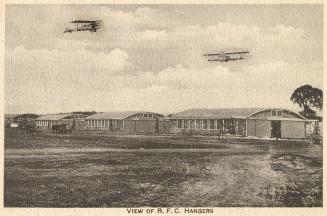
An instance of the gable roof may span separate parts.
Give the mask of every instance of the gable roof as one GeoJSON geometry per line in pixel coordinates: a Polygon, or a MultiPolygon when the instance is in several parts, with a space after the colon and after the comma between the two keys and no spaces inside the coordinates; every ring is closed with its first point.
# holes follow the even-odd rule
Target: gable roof
{"type": "Polygon", "coordinates": [[[203,118],[208,119],[212,118],[212,119],[216,118],[220,119],[224,118],[239,117],[243,117],[245,118],[252,114],[262,110],[265,108],[230,108],[226,109],[222,108],[220,109],[189,109],[172,115],[171,118],[177,118],[175,119],[184,118],[199,118],[199,119],[203,118]]]}
{"type": "Polygon", "coordinates": [[[59,120],[72,115],[73,114],[51,114],[47,115],[44,115],[36,119],[37,120],[52,120],[56,121],[54,120],[59,120]]]}
{"type": "Polygon", "coordinates": [[[124,119],[132,115],[139,113],[140,112],[132,111],[125,111],[123,112],[108,112],[98,113],[87,117],[84,119],[89,119],[98,120],[103,119],[101,120],[108,119],[124,119]]]}

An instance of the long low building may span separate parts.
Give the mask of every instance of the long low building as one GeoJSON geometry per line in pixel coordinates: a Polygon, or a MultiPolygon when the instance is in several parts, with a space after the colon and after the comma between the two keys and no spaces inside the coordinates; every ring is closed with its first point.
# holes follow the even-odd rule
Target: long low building
{"type": "Polygon", "coordinates": [[[115,132],[138,133],[160,133],[160,132],[164,133],[170,131],[169,123],[168,123],[162,119],[164,116],[160,114],[152,112],[145,112],[127,111],[125,112],[105,112],[96,114],[85,118],[84,127],[87,130],[102,130],[110,132],[115,132]]]}
{"type": "Polygon", "coordinates": [[[213,135],[226,134],[241,136],[270,137],[289,138],[305,138],[307,135],[307,126],[313,123],[309,120],[297,113],[286,109],[270,108],[236,108],[232,109],[191,109],[175,114],[170,117],[172,124],[172,133],[211,134],[213,135]]]}
{"type": "Polygon", "coordinates": [[[314,120],[309,120],[297,113],[286,109],[276,108],[234,108],[232,109],[190,109],[165,117],[161,114],[152,112],[139,112],[135,111],[125,112],[108,112],[98,113],[90,116],[71,114],[65,114],[45,115],[38,118],[35,121],[37,127],[44,130],[52,130],[54,125],[63,124],[67,124],[74,130],[85,130],[96,131],[119,132],[133,134],[151,133],[158,134],[179,133],[190,134],[219,135],[248,136],[271,138],[279,137],[280,138],[306,138],[312,131],[314,120]]]}
{"type": "Polygon", "coordinates": [[[80,128],[81,126],[78,120],[85,118],[88,115],[78,114],[71,114],[67,113],[69,114],[54,114],[44,115],[36,119],[35,120],[36,127],[42,130],[47,131],[51,131],[53,125],[67,124],[75,130],[80,128]]]}
{"type": "Polygon", "coordinates": [[[5,126],[8,127],[23,127],[26,125],[34,125],[35,119],[36,119],[40,116],[36,114],[27,113],[25,114],[5,114],[5,126]]]}

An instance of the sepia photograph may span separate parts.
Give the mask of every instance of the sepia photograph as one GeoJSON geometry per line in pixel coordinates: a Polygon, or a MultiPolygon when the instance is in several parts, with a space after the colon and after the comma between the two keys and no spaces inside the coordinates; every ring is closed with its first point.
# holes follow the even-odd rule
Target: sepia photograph
{"type": "Polygon", "coordinates": [[[134,214],[147,207],[168,209],[166,214],[213,213],[213,208],[222,207],[323,207],[323,60],[324,4],[309,4],[6,4],[4,18],[5,35],[4,46],[4,94],[3,125],[4,131],[3,206],[9,208],[128,208],[126,213],[134,214]]]}

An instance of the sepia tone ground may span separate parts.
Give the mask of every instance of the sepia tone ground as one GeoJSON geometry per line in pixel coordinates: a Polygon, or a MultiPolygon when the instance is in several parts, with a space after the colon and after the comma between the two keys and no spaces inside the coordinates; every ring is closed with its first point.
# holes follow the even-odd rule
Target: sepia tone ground
{"type": "Polygon", "coordinates": [[[5,143],[5,207],[141,207],[150,206],[154,207],[183,206],[195,207],[252,206],[322,206],[322,145],[310,145],[303,142],[282,141],[284,142],[238,139],[219,139],[212,137],[145,136],[111,137],[83,137],[73,135],[57,136],[6,134],[5,143]]]}

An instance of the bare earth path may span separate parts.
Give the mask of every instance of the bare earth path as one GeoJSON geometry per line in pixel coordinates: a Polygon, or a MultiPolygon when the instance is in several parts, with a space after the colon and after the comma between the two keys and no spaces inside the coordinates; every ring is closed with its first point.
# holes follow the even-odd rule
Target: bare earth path
{"type": "Polygon", "coordinates": [[[194,207],[207,206],[215,207],[224,206],[322,206],[322,146],[303,144],[249,142],[245,143],[213,141],[208,142],[206,138],[200,138],[194,141],[179,139],[165,143],[166,138],[155,143],[139,140],[118,141],[124,148],[118,148],[115,139],[108,142],[104,140],[97,140],[95,144],[87,140],[68,138],[28,136],[6,136],[5,167],[5,206],[34,207],[125,207],[148,206],[190,206],[194,207]]]}

